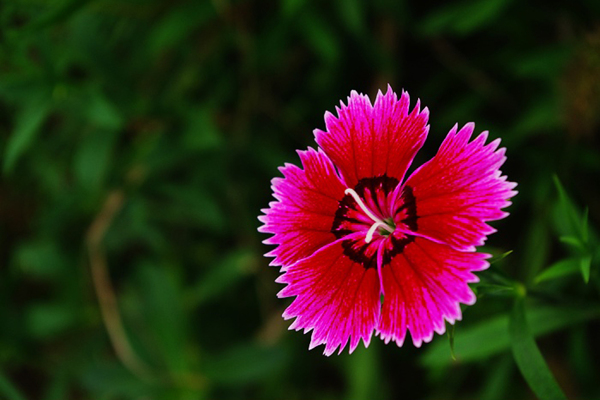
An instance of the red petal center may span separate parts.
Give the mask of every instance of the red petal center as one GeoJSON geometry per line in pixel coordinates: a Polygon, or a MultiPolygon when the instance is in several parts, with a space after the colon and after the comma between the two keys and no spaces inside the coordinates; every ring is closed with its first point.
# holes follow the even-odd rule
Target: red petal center
{"type": "Polygon", "coordinates": [[[351,194],[346,194],[339,204],[331,231],[338,238],[348,238],[343,244],[345,254],[354,261],[361,264],[366,268],[375,268],[377,264],[377,252],[381,244],[383,251],[383,265],[389,263],[394,256],[402,252],[405,246],[414,240],[414,236],[409,233],[417,231],[417,224],[416,203],[410,186],[400,187],[397,179],[383,175],[378,177],[361,179],[353,189],[362,201],[363,208],[351,194]],[[395,226],[394,232],[390,233],[388,229],[378,228],[373,234],[372,239],[366,237],[374,223],[373,215],[388,226],[395,226]],[[373,216],[365,212],[364,207],[368,209],[373,216]]]}

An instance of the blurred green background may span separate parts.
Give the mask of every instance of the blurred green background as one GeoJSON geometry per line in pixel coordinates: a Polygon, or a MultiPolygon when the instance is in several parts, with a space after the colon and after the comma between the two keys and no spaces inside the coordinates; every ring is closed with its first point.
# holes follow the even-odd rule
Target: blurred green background
{"type": "Polygon", "coordinates": [[[560,1],[468,0],[456,2],[265,0],[2,0],[0,12],[0,399],[115,399],[534,399],[510,352],[520,349],[507,329],[514,296],[527,288],[526,308],[529,325],[553,375],[570,399],[600,399],[600,322],[597,228],[600,218],[600,1],[560,1]],[[278,299],[277,269],[269,268],[256,215],[271,201],[270,180],[284,162],[299,163],[295,150],[315,146],[311,130],[324,127],[323,116],[355,89],[373,96],[388,84],[419,99],[431,110],[429,138],[414,165],[431,157],[452,125],[471,121],[507,146],[508,160],[503,170],[520,187],[509,218],[493,224],[498,230],[484,250],[496,255],[514,251],[482,274],[477,305],[467,308],[453,335],[456,362],[452,360],[449,337],[439,336],[418,350],[407,342],[402,349],[375,338],[367,351],[361,346],[351,355],[324,357],[320,348],[308,352],[309,335],[288,331],[280,315],[291,299],[278,299]]]}

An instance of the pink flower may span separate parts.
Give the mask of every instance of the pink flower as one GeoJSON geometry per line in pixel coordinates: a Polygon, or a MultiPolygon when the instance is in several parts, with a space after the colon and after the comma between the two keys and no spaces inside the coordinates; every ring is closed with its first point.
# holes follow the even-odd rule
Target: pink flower
{"type": "Polygon", "coordinates": [[[296,318],[289,329],[312,331],[310,349],[325,343],[325,354],[330,355],[339,347],[340,354],[349,341],[351,353],[362,339],[367,347],[374,332],[388,343],[391,339],[401,347],[409,330],[415,347],[432,339],[434,332],[445,333],[445,320],[452,324],[461,318],[460,303],[472,305],[477,300],[467,284],[479,280],[472,272],[487,268],[489,255],[475,252],[475,247],[483,244],[488,234],[495,232],[485,221],[501,219],[509,214],[500,210],[511,204],[508,200],[517,193],[499,169],[506,159],[499,138],[486,145],[487,131],[470,141],[475,126],[471,122],[457,132],[457,124],[452,128],[435,156],[417,169],[405,180],[405,175],[415,155],[424,143],[429,129],[427,108],[420,111],[419,104],[409,113],[409,94],[403,91],[399,100],[390,87],[384,96],[380,91],[373,106],[367,96],[352,92],[347,106],[342,103],[336,115],[325,113],[326,131],[315,130],[316,141],[321,148],[298,151],[303,169],[289,163],[279,169],[284,177],[271,180],[275,199],[259,218],[263,224],[258,231],[273,234],[265,243],[279,246],[266,255],[275,257],[270,265],[281,266],[282,275],[276,281],[287,285],[277,296],[296,297],[283,314],[284,319],[296,318]]]}

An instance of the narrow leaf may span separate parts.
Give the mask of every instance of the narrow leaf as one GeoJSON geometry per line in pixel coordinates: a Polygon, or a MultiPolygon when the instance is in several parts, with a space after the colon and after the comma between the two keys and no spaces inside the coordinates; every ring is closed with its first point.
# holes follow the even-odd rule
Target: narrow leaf
{"type": "Polygon", "coordinates": [[[18,160],[22,155],[32,144],[38,131],[49,112],[49,102],[33,101],[26,105],[16,119],[14,131],[8,140],[6,148],[3,169],[5,174],[11,172],[18,160]]]}
{"type": "Polygon", "coordinates": [[[288,358],[288,353],[281,347],[273,347],[261,345],[253,343],[247,343],[232,347],[219,354],[211,356],[206,356],[205,360],[206,376],[213,381],[222,384],[232,386],[242,385],[257,381],[268,377],[280,370],[288,358]]]}
{"type": "Polygon", "coordinates": [[[586,207],[582,218],[582,227],[581,231],[582,239],[585,244],[587,244],[589,239],[588,225],[589,213],[589,209],[590,208],[586,207]]]}
{"type": "Polygon", "coordinates": [[[456,356],[454,348],[455,326],[456,325],[452,324],[448,331],[449,344],[451,356],[454,361],[456,361],[456,356]]]}
{"type": "Polygon", "coordinates": [[[244,249],[240,249],[225,255],[213,266],[207,272],[196,284],[192,285],[186,294],[185,298],[185,302],[188,307],[196,307],[223,294],[242,279],[248,276],[251,271],[253,263],[255,259],[254,255],[250,250],[244,249]]]}
{"type": "Polygon", "coordinates": [[[499,255],[495,256],[490,259],[489,258],[489,263],[492,264],[496,263],[502,260],[508,256],[512,253],[513,253],[513,250],[510,250],[506,252],[499,255]]]}
{"type": "Polygon", "coordinates": [[[535,279],[535,284],[545,281],[553,279],[558,278],[578,272],[580,268],[579,259],[576,257],[561,260],[551,265],[540,273],[535,279]]]}
{"type": "Polygon", "coordinates": [[[530,387],[540,400],[555,400],[566,399],[566,397],[555,380],[536,344],[526,319],[525,313],[524,298],[521,297],[516,299],[510,318],[509,329],[513,354],[518,367],[530,387]]]}
{"type": "Polygon", "coordinates": [[[576,234],[582,238],[582,227],[578,212],[575,207],[561,183],[558,177],[554,174],[553,178],[559,197],[559,204],[561,213],[567,218],[567,222],[570,226],[570,230],[572,234],[576,234]]]}
{"type": "MultiPolygon", "coordinates": [[[[478,361],[510,349],[510,338],[508,333],[509,315],[501,314],[487,319],[474,325],[462,327],[454,340],[455,354],[458,362],[464,363],[478,361]]],[[[532,334],[536,337],[563,329],[570,326],[592,319],[600,317],[600,308],[566,307],[553,307],[541,306],[531,308],[527,315],[527,320],[532,330],[532,334]]],[[[447,341],[439,340],[429,345],[420,362],[427,367],[440,367],[449,365],[454,361],[448,356],[447,341]]]]}
{"type": "Polygon", "coordinates": [[[142,291],[144,308],[146,312],[146,320],[157,350],[170,372],[181,373],[187,371],[188,355],[186,349],[188,329],[183,302],[180,295],[181,291],[181,284],[174,274],[164,265],[155,264],[150,261],[140,263],[137,267],[139,275],[139,286],[142,291]]]}
{"type": "Polygon", "coordinates": [[[479,400],[504,400],[508,398],[511,387],[510,383],[513,375],[514,367],[514,363],[511,355],[505,354],[491,367],[484,381],[481,393],[476,398],[479,400]]]}
{"type": "Polygon", "coordinates": [[[585,248],[583,244],[580,239],[577,238],[572,236],[563,236],[559,237],[560,242],[567,244],[580,251],[585,251],[585,248]]]}
{"type": "Polygon", "coordinates": [[[24,396],[1,372],[0,375],[0,397],[4,399],[11,400],[25,400],[24,396]]]}
{"type": "Polygon", "coordinates": [[[592,260],[591,256],[584,256],[580,258],[580,263],[579,263],[583,278],[586,285],[589,281],[591,264],[591,260],[592,260]]]}
{"type": "Polygon", "coordinates": [[[71,0],[64,2],[60,7],[54,7],[53,10],[43,15],[39,18],[31,23],[27,27],[28,30],[37,30],[45,28],[67,19],[86,5],[91,0],[71,0]]]}
{"type": "Polygon", "coordinates": [[[510,292],[514,291],[516,287],[508,285],[496,284],[481,283],[474,287],[477,291],[477,296],[479,297],[483,295],[490,294],[497,294],[503,292],[508,292],[505,294],[511,294],[510,292]]]}

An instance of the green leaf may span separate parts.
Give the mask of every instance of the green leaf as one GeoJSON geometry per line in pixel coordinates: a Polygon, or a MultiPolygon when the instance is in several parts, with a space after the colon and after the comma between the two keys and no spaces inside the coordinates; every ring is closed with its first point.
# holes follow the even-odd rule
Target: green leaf
{"type": "Polygon", "coordinates": [[[31,306],[27,312],[26,319],[28,330],[32,336],[37,339],[45,339],[52,338],[64,332],[68,329],[76,325],[76,314],[74,314],[72,309],[62,304],[56,302],[53,304],[36,304],[31,306]]]}
{"type": "Polygon", "coordinates": [[[552,96],[544,96],[526,107],[526,111],[521,114],[522,116],[515,120],[513,130],[520,135],[515,141],[521,141],[532,135],[538,135],[542,132],[554,129],[562,125],[560,120],[558,111],[560,106],[552,96]]]}
{"type": "Polygon", "coordinates": [[[492,257],[488,262],[491,264],[497,263],[498,262],[502,260],[512,253],[513,253],[513,250],[510,250],[506,252],[492,257]]]}
{"type": "Polygon", "coordinates": [[[528,324],[525,312],[524,298],[521,297],[516,299],[510,319],[509,330],[513,354],[518,367],[530,387],[540,400],[557,400],[566,399],[566,397],[555,380],[536,344],[533,336],[528,324]]]}
{"type": "Polygon", "coordinates": [[[558,278],[575,273],[580,269],[579,257],[574,257],[561,260],[551,265],[536,276],[535,281],[536,284],[545,281],[558,278]]]}
{"type": "Polygon", "coordinates": [[[117,130],[121,128],[124,122],[124,119],[119,109],[103,94],[98,91],[92,91],[86,111],[88,121],[99,127],[108,129],[109,130],[117,130]]]}
{"type": "Polygon", "coordinates": [[[579,238],[572,236],[562,236],[558,238],[561,242],[569,245],[573,248],[578,251],[583,252],[585,251],[585,247],[584,244],[579,238]]]}
{"type": "Polygon", "coordinates": [[[26,400],[25,396],[5,377],[3,373],[0,372],[0,393],[1,397],[10,400],[26,400]]]}
{"type": "Polygon", "coordinates": [[[69,260],[65,256],[55,242],[51,240],[42,240],[37,239],[20,243],[14,252],[14,259],[17,265],[23,272],[41,280],[59,277],[61,272],[65,271],[69,264],[69,260]]]}
{"type": "Polygon", "coordinates": [[[520,265],[521,265],[520,272],[522,280],[530,284],[541,269],[548,265],[551,248],[551,238],[547,214],[542,212],[535,215],[527,228],[525,238],[525,242],[523,247],[520,265]]]}
{"type": "Polygon", "coordinates": [[[347,0],[343,2],[337,2],[339,10],[339,13],[343,21],[350,32],[357,36],[361,35],[364,31],[364,19],[365,13],[363,7],[363,2],[358,0],[347,0]]]}
{"type": "Polygon", "coordinates": [[[148,397],[150,393],[155,393],[157,388],[151,388],[148,383],[135,376],[118,361],[106,360],[96,360],[93,362],[85,364],[85,367],[79,372],[80,380],[80,384],[86,391],[90,393],[90,398],[101,399],[111,399],[120,398],[131,399],[148,397]]]}
{"type": "Polygon", "coordinates": [[[52,373],[52,377],[48,383],[44,395],[43,400],[62,400],[68,398],[69,394],[69,378],[70,376],[66,370],[69,368],[62,365],[61,368],[56,368],[52,373]]]}
{"type": "Polygon", "coordinates": [[[588,281],[589,283],[591,265],[592,257],[590,256],[584,256],[580,258],[579,262],[580,268],[584,281],[587,285],[588,281]]]}
{"type": "Polygon", "coordinates": [[[581,226],[582,226],[581,231],[582,237],[582,241],[587,244],[589,239],[589,232],[588,228],[589,224],[588,225],[589,215],[589,209],[590,208],[586,207],[583,214],[581,226]]]}
{"type": "Polygon", "coordinates": [[[207,108],[195,108],[190,110],[186,118],[188,122],[182,138],[182,143],[186,149],[197,151],[213,150],[223,143],[220,133],[213,120],[214,111],[212,112],[207,108]]]}
{"type": "Polygon", "coordinates": [[[116,132],[111,130],[99,129],[95,129],[82,137],[73,162],[73,170],[80,187],[84,189],[95,193],[102,188],[111,164],[113,150],[117,137],[116,132]]]}
{"type": "Polygon", "coordinates": [[[449,338],[449,343],[451,358],[455,361],[456,361],[456,357],[454,345],[455,339],[455,324],[452,324],[450,328],[447,330],[448,340],[449,338]]]}
{"type": "Polygon", "coordinates": [[[446,32],[451,32],[463,35],[469,34],[487,25],[492,21],[500,16],[503,10],[510,2],[510,0],[493,0],[489,1],[465,1],[461,3],[451,3],[438,9],[431,13],[419,24],[421,33],[425,35],[437,35],[446,32]]]}
{"type": "Polygon", "coordinates": [[[314,13],[310,13],[305,15],[302,22],[303,28],[301,31],[310,48],[324,61],[328,63],[333,63],[340,58],[340,50],[339,39],[336,35],[330,24],[322,18],[319,14],[314,13]]]}
{"type": "Polygon", "coordinates": [[[222,209],[222,203],[215,197],[215,193],[202,187],[188,187],[169,183],[160,186],[155,189],[168,198],[168,201],[161,201],[153,204],[155,210],[152,217],[157,220],[166,221],[171,224],[175,223],[181,225],[194,225],[216,230],[222,230],[225,225],[225,215],[222,209]]]}
{"type": "Polygon", "coordinates": [[[560,214],[565,218],[569,230],[565,236],[577,236],[580,241],[584,237],[583,230],[583,224],[579,217],[579,213],[575,206],[569,197],[559,179],[555,174],[553,178],[559,197],[559,206],[560,214]]]}
{"type": "Polygon", "coordinates": [[[597,381],[595,364],[597,356],[594,352],[589,350],[597,338],[587,326],[582,326],[570,330],[569,339],[569,343],[566,352],[571,373],[578,378],[578,381],[584,386],[590,387],[595,386],[597,381]]]}
{"type": "Polygon", "coordinates": [[[170,372],[184,372],[187,368],[187,359],[185,350],[187,335],[185,313],[180,295],[181,289],[176,279],[172,276],[164,265],[156,265],[150,262],[144,262],[139,267],[141,287],[144,293],[145,314],[159,350],[170,372]]]}
{"type": "Polygon", "coordinates": [[[204,365],[206,369],[205,375],[214,382],[229,385],[240,385],[266,378],[280,369],[288,356],[281,347],[270,347],[249,343],[242,345],[231,347],[223,353],[213,357],[206,356],[204,365]]]}
{"type": "Polygon", "coordinates": [[[509,68],[513,70],[516,75],[521,78],[539,79],[542,80],[553,79],[563,72],[565,63],[572,57],[572,47],[559,45],[555,44],[549,47],[528,49],[526,53],[520,55],[513,63],[509,63],[509,68]]]}
{"type": "Polygon", "coordinates": [[[280,3],[281,5],[281,15],[287,17],[291,17],[296,16],[299,11],[306,5],[307,1],[305,0],[284,0],[280,3]]]}
{"type": "Polygon", "coordinates": [[[34,141],[39,130],[49,113],[51,104],[47,101],[38,101],[40,100],[27,103],[17,116],[15,123],[15,128],[9,139],[6,147],[3,168],[5,174],[11,173],[19,158],[27,151],[34,141]]]}
{"type": "Polygon", "coordinates": [[[184,301],[188,307],[195,307],[209,300],[217,297],[229,289],[251,271],[251,265],[255,260],[255,255],[250,251],[245,249],[241,249],[225,255],[222,259],[218,260],[202,278],[189,291],[184,301]]]}
{"type": "Polygon", "coordinates": [[[516,282],[512,279],[506,276],[504,272],[498,268],[490,268],[480,272],[479,275],[481,282],[475,285],[478,287],[489,284],[492,285],[499,285],[505,287],[509,287],[514,288],[516,282]]]}
{"type": "Polygon", "coordinates": [[[188,2],[179,7],[174,8],[172,12],[163,17],[162,19],[151,32],[151,34],[147,41],[147,47],[152,55],[155,57],[159,55],[161,51],[169,50],[174,47],[181,46],[187,37],[189,37],[194,30],[200,28],[217,15],[214,3],[210,2],[188,2]]]}
{"type": "Polygon", "coordinates": [[[491,284],[493,283],[480,283],[473,287],[477,290],[477,295],[480,296],[487,294],[496,294],[502,292],[513,292],[515,289],[515,285],[491,284]]]}
{"type": "MultiPolygon", "coordinates": [[[[455,338],[455,353],[458,362],[464,363],[477,361],[508,350],[510,346],[510,339],[508,333],[509,315],[502,314],[468,327],[460,328],[455,338]]],[[[531,309],[527,316],[529,324],[532,328],[532,333],[535,337],[550,333],[600,316],[600,308],[575,308],[539,306],[531,309]]],[[[447,341],[441,340],[431,344],[421,359],[422,364],[429,367],[440,367],[450,365],[453,360],[448,356],[447,341]]]]}
{"type": "Polygon", "coordinates": [[[457,33],[464,34],[468,34],[486,26],[492,21],[500,16],[504,8],[509,4],[510,0],[489,0],[485,1],[476,1],[467,5],[463,9],[463,14],[454,22],[454,29],[457,33]]]}
{"type": "Polygon", "coordinates": [[[482,390],[480,395],[476,397],[479,400],[503,400],[509,398],[508,393],[511,389],[510,382],[512,378],[512,374],[514,369],[514,363],[511,355],[506,354],[500,358],[500,360],[496,362],[492,366],[482,386],[482,390]]]}
{"type": "Polygon", "coordinates": [[[68,0],[63,2],[60,6],[52,8],[51,11],[44,14],[26,27],[27,30],[37,30],[45,28],[67,19],[86,5],[91,0],[68,0]]]}

